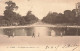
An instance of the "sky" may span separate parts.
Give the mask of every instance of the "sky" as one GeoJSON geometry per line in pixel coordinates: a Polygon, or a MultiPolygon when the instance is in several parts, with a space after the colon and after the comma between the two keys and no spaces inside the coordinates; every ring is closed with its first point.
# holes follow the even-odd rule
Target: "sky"
{"type": "MultiPolygon", "coordinates": [[[[16,9],[16,12],[23,16],[25,16],[30,9],[32,11],[32,15],[33,14],[40,19],[41,19],[46,16],[49,12],[53,12],[62,13],[65,11],[63,10],[71,10],[76,8],[76,3],[79,2],[80,2],[80,0],[13,0],[11,1],[15,2],[18,7],[19,7],[17,11],[16,9]]],[[[6,1],[10,1],[8,0],[0,0],[0,15],[3,15],[5,8],[6,4],[5,3],[6,1]]]]}

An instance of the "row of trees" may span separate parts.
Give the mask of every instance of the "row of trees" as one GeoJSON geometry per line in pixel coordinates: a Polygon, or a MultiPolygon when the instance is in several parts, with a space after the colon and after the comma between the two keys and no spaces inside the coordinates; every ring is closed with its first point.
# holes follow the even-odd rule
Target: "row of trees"
{"type": "Polygon", "coordinates": [[[43,17],[42,21],[46,23],[55,24],[80,24],[80,15],[76,16],[76,9],[72,9],[74,10],[65,10],[63,14],[61,13],[54,12],[50,12],[46,15],[48,16],[43,17]]]}
{"type": "Polygon", "coordinates": [[[38,22],[38,18],[31,13],[31,11],[28,11],[27,15],[26,16],[22,16],[19,14],[13,11],[18,9],[18,5],[17,7],[16,4],[14,2],[10,1],[4,3],[8,5],[5,7],[4,16],[0,16],[0,25],[4,26],[3,25],[9,26],[7,25],[23,25],[35,23],[37,20],[38,22]]]}
{"type": "MultiPolygon", "coordinates": [[[[6,25],[22,25],[31,24],[37,22],[39,20],[35,15],[31,13],[33,11],[27,11],[29,12],[25,15],[27,16],[22,16],[19,14],[13,11],[18,9],[18,5],[17,7],[16,4],[14,2],[10,1],[4,3],[8,5],[5,7],[4,16],[0,16],[0,25],[3,25],[1,26],[6,25]]],[[[46,15],[48,16],[43,17],[42,21],[46,23],[55,24],[80,24],[80,15],[76,16],[76,9],[72,9],[74,10],[65,10],[63,14],[61,13],[54,12],[50,12],[46,15]]]]}

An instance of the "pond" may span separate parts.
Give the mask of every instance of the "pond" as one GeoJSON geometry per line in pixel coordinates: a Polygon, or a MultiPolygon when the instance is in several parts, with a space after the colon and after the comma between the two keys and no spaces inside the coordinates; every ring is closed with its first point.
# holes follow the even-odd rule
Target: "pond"
{"type": "Polygon", "coordinates": [[[35,37],[44,36],[79,36],[80,34],[80,29],[78,28],[79,29],[75,28],[66,28],[52,27],[28,27],[24,28],[12,28],[0,29],[0,34],[10,36],[37,36],[35,37]]]}

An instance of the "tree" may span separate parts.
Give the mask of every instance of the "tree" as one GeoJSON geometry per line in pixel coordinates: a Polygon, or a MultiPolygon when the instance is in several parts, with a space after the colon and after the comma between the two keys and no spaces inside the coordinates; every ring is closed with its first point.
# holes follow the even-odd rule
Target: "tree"
{"type": "Polygon", "coordinates": [[[39,18],[35,17],[36,16],[31,13],[33,11],[28,11],[27,15],[25,16],[24,17],[24,18],[26,22],[26,24],[30,24],[34,23],[38,21],[38,19],[39,18]]]}
{"type": "Polygon", "coordinates": [[[71,12],[71,10],[66,10],[65,9],[64,14],[60,13],[59,14],[55,12],[50,13],[52,12],[49,12],[47,15],[47,16],[42,19],[42,21],[47,23],[54,24],[72,24],[76,23],[75,18],[76,20],[76,12],[74,8],[71,12]]]}
{"type": "Polygon", "coordinates": [[[42,21],[50,24],[54,24],[58,23],[58,13],[56,12],[49,12],[46,17],[43,18],[42,21]]]}
{"type": "Polygon", "coordinates": [[[8,10],[13,11],[13,10],[18,9],[18,5],[17,7],[16,4],[14,2],[11,1],[5,2],[5,4],[9,5],[5,7],[7,11],[8,10]]]}
{"type": "MultiPolygon", "coordinates": [[[[4,8],[6,9],[4,12],[4,19],[8,21],[9,23],[9,25],[14,25],[14,24],[18,25],[19,23],[19,22],[21,15],[20,15],[13,11],[18,9],[18,5],[17,7],[16,4],[14,2],[10,1],[4,3],[8,5],[4,8]]],[[[7,22],[7,24],[8,24],[8,23],[7,22]]]]}
{"type": "Polygon", "coordinates": [[[66,23],[74,24],[75,22],[76,13],[75,10],[70,11],[72,10],[65,10],[64,12],[64,16],[66,19],[67,20],[66,23]]]}

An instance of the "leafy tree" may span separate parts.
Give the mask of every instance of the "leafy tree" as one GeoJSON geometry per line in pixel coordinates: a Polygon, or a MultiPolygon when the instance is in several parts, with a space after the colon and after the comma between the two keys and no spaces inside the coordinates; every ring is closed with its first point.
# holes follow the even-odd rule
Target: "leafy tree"
{"type": "MultiPolygon", "coordinates": [[[[20,20],[21,15],[20,15],[13,11],[18,9],[18,5],[17,7],[16,4],[14,2],[10,1],[4,3],[8,5],[4,8],[6,9],[4,12],[4,17],[6,18],[3,18],[9,22],[9,25],[18,25],[20,20]]],[[[8,23],[7,22],[7,24],[8,24],[8,23]]]]}
{"type": "Polygon", "coordinates": [[[58,13],[54,12],[49,12],[46,17],[43,18],[42,21],[47,23],[54,24],[56,23],[57,19],[58,13]]]}
{"type": "Polygon", "coordinates": [[[18,9],[18,5],[17,7],[16,4],[14,2],[11,1],[5,2],[5,4],[9,5],[5,7],[7,11],[8,10],[13,11],[13,10],[18,9]]]}
{"type": "Polygon", "coordinates": [[[75,10],[70,11],[72,10],[66,10],[64,11],[64,15],[66,18],[67,22],[65,23],[70,23],[71,24],[75,23],[75,20],[76,14],[75,10]]]}
{"type": "Polygon", "coordinates": [[[47,16],[42,19],[42,21],[47,23],[54,24],[72,24],[76,23],[77,18],[76,17],[76,10],[74,8],[71,12],[71,10],[66,10],[65,9],[64,14],[60,13],[59,14],[55,12],[51,13],[50,11],[47,15],[47,16]]]}
{"type": "Polygon", "coordinates": [[[24,18],[26,22],[26,24],[30,24],[34,23],[38,21],[38,19],[39,18],[35,17],[36,16],[31,13],[33,11],[28,11],[27,15],[25,16],[24,17],[24,18]]]}

